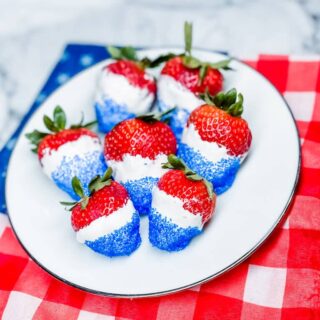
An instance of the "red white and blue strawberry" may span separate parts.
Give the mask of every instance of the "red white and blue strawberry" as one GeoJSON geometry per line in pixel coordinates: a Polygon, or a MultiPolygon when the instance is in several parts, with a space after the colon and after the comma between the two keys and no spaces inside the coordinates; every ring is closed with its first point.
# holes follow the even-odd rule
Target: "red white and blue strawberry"
{"type": "Polygon", "coordinates": [[[160,120],[161,115],[150,114],[132,119],[125,120],[117,125],[106,135],[105,140],[104,153],[107,164],[114,169],[114,178],[125,186],[135,207],[140,214],[149,214],[151,203],[151,190],[165,170],[161,168],[161,164],[166,161],[168,155],[176,152],[177,145],[175,137],[170,127],[165,123],[160,120]]]}
{"type": "Polygon", "coordinates": [[[74,176],[78,177],[84,187],[85,193],[88,194],[88,185],[91,179],[97,175],[102,175],[106,168],[99,137],[88,128],[96,122],[85,124],[82,123],[66,128],[66,116],[61,107],[57,106],[54,110],[52,119],[45,115],[43,119],[45,125],[49,132],[41,132],[37,130],[27,134],[26,136],[34,146],[33,151],[37,153],[44,173],[49,176],[59,188],[66,192],[74,199],[79,199],[72,187],[71,181],[74,176]]]}
{"type": "Polygon", "coordinates": [[[241,116],[243,109],[243,97],[241,93],[237,94],[236,89],[232,89],[225,93],[220,93],[213,97],[206,93],[204,97],[206,103],[194,110],[190,115],[179,146],[179,155],[191,169],[212,183],[217,194],[221,194],[231,186],[240,167],[240,165],[248,153],[252,139],[252,135],[247,122],[241,116]]]}
{"type": "Polygon", "coordinates": [[[116,61],[107,65],[102,69],[98,85],[98,89],[95,106],[99,129],[102,132],[108,132],[118,123],[123,120],[135,117],[138,114],[145,113],[150,110],[155,98],[156,90],[156,86],[155,79],[144,70],[151,64],[145,59],[139,60],[134,49],[130,47],[125,47],[121,49],[109,47],[109,52],[116,61]]]}
{"type": "Polygon", "coordinates": [[[140,219],[139,215],[134,208],[126,190],[122,185],[116,182],[111,179],[112,169],[109,167],[102,177],[98,176],[93,179],[89,185],[90,194],[87,196],[84,191],[80,181],[76,176],[72,180],[72,184],[74,191],[79,197],[80,201],[75,203],[61,202],[64,205],[72,205],[71,223],[73,228],[76,233],[77,240],[81,243],[83,243],[96,252],[111,257],[129,255],[138,248],[141,242],[140,232],[139,234],[140,219]]]}
{"type": "Polygon", "coordinates": [[[168,251],[178,251],[184,249],[194,237],[198,235],[202,232],[204,224],[210,220],[214,212],[216,200],[216,196],[213,191],[212,186],[210,183],[186,167],[183,161],[173,155],[169,155],[167,163],[163,165],[163,168],[171,169],[161,177],[153,191],[152,208],[149,217],[149,239],[152,244],[160,249],[168,251]]]}
{"type": "Polygon", "coordinates": [[[229,70],[230,59],[214,63],[201,61],[191,55],[192,39],[192,25],[189,23],[185,23],[185,53],[172,57],[164,66],[162,70],[157,84],[158,88],[157,95],[157,106],[161,112],[174,107],[178,107],[170,120],[170,124],[179,142],[184,127],[187,121],[189,114],[197,107],[203,103],[199,96],[207,91],[212,95],[214,95],[222,90],[223,84],[223,76],[219,69],[229,70]]]}

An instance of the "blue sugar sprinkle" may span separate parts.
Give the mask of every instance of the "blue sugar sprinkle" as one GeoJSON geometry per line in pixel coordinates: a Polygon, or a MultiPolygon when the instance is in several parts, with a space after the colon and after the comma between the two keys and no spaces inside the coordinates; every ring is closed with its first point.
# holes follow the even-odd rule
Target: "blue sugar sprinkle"
{"type": "Polygon", "coordinates": [[[131,221],[124,226],[106,236],[103,236],[94,241],[85,241],[85,244],[94,251],[99,253],[110,257],[123,256],[128,256],[133,252],[139,247],[141,243],[141,239],[139,231],[140,224],[140,220],[139,213],[135,212],[131,221]]]}
{"type": "MultiPolygon", "coordinates": [[[[178,108],[170,114],[169,124],[175,135],[178,141],[182,140],[181,139],[182,133],[186,123],[190,114],[186,109],[182,108],[178,108]]],[[[157,107],[160,112],[166,111],[167,110],[173,107],[167,105],[160,100],[158,100],[157,103],[157,107]]]]}
{"type": "Polygon", "coordinates": [[[51,175],[53,180],[58,187],[70,195],[74,200],[79,200],[79,197],[75,193],[72,188],[71,181],[74,176],[77,176],[81,182],[84,189],[85,194],[88,195],[89,194],[88,185],[92,178],[98,175],[103,175],[107,168],[104,159],[103,154],[99,151],[95,151],[81,156],[77,155],[71,159],[64,157],[62,161],[55,171],[51,175]]]}
{"type": "Polygon", "coordinates": [[[152,194],[152,190],[154,185],[158,182],[159,178],[146,177],[138,180],[130,180],[123,184],[126,189],[127,190],[136,210],[142,215],[145,214],[149,214],[151,208],[152,194]]]}
{"type": "Polygon", "coordinates": [[[237,173],[240,167],[240,159],[237,157],[230,157],[227,159],[223,159],[218,162],[214,163],[206,159],[197,151],[190,147],[186,144],[180,143],[178,151],[178,156],[182,158],[190,169],[194,171],[198,174],[205,178],[213,184],[216,194],[221,194],[227,190],[231,187],[235,179],[237,173]]]}
{"type": "Polygon", "coordinates": [[[202,231],[195,227],[182,228],[168,220],[166,217],[162,217],[154,208],[152,208],[149,217],[149,239],[152,245],[160,249],[168,251],[179,251],[185,248],[195,236],[199,235],[202,231]]]}
{"type": "Polygon", "coordinates": [[[95,108],[97,118],[99,131],[106,133],[110,131],[115,125],[124,120],[129,119],[135,117],[134,113],[129,112],[126,105],[120,105],[116,103],[110,99],[106,99],[101,103],[96,101],[95,108]]]}

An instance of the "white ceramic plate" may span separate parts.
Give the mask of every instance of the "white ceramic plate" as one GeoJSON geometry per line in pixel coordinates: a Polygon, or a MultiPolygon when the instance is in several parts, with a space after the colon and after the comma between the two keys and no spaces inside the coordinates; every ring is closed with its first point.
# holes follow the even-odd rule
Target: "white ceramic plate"
{"type": "MultiPolygon", "coordinates": [[[[186,250],[176,253],[167,253],[152,247],[148,240],[148,225],[146,217],[142,218],[141,228],[142,246],[129,257],[110,259],[95,253],[85,246],[77,242],[70,223],[70,213],[64,210],[59,201],[68,199],[42,172],[36,157],[30,151],[30,146],[24,134],[36,128],[43,129],[42,118],[44,114],[52,114],[53,108],[58,104],[64,107],[71,123],[78,121],[82,110],[88,120],[94,118],[92,103],[98,74],[105,62],[100,63],[78,75],[51,96],[34,115],[28,123],[17,144],[10,161],[6,187],[7,203],[10,219],[15,232],[22,245],[34,260],[47,271],[61,280],[88,291],[114,296],[148,296],[164,294],[184,289],[209,280],[227,271],[248,257],[269,235],[281,219],[292,197],[299,174],[300,162],[300,149],[296,127],[289,109],[281,95],[262,75],[241,62],[234,60],[230,66],[236,70],[225,73],[225,89],[236,88],[244,94],[245,100],[243,117],[249,122],[253,135],[253,141],[250,153],[240,171],[232,188],[227,192],[218,198],[216,212],[213,218],[202,235],[194,239],[186,250]]],[[[196,50],[194,54],[200,58],[210,61],[225,59],[224,55],[196,50]]],[[[168,49],[141,51],[142,56],[146,55],[153,57],[168,51],[168,49]]]]}

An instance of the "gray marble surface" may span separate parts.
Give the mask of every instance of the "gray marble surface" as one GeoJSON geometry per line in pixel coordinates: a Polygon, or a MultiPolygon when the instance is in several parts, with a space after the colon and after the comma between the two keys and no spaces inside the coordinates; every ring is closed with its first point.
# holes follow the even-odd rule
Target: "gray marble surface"
{"type": "Polygon", "coordinates": [[[66,43],[75,42],[145,46],[172,46],[182,45],[182,25],[185,20],[194,21],[194,45],[198,47],[227,51],[236,56],[243,57],[250,57],[260,53],[299,54],[309,54],[320,53],[320,0],[184,0],[67,0],[0,0],[0,147],[14,129],[32,102],[37,92],[46,78],[66,43]]]}

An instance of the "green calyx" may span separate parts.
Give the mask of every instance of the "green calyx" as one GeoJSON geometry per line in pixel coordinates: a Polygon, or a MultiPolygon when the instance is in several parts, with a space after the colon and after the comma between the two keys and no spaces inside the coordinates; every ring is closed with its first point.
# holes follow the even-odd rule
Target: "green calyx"
{"type": "Polygon", "coordinates": [[[207,62],[202,61],[192,56],[191,52],[192,50],[192,30],[193,28],[192,23],[186,21],[184,24],[184,35],[185,49],[184,53],[176,54],[168,52],[167,54],[161,55],[153,60],[147,57],[139,59],[136,51],[133,47],[129,46],[120,48],[111,46],[107,47],[107,49],[113,59],[118,60],[128,60],[133,61],[142,69],[151,68],[155,68],[167,61],[175,57],[182,57],[183,62],[184,66],[190,69],[199,69],[199,85],[201,85],[209,67],[214,69],[233,70],[229,66],[229,64],[232,59],[228,59],[220,61],[215,63],[207,62]]]}
{"type": "Polygon", "coordinates": [[[109,46],[107,49],[113,59],[118,60],[129,60],[135,62],[141,69],[152,68],[158,67],[161,64],[169,60],[177,55],[170,53],[163,55],[161,55],[153,60],[147,57],[145,57],[141,59],[138,58],[137,52],[134,48],[129,46],[120,48],[109,46]]]}
{"type": "Polygon", "coordinates": [[[176,110],[176,107],[175,107],[161,113],[149,113],[138,116],[135,118],[141,120],[148,123],[153,123],[159,121],[167,122],[169,121],[173,111],[176,110]]]}
{"type": "Polygon", "coordinates": [[[235,117],[241,117],[243,110],[243,101],[244,99],[242,94],[236,92],[238,91],[234,88],[226,92],[221,92],[214,96],[211,96],[207,91],[203,94],[199,95],[207,104],[215,106],[223,110],[229,114],[235,117]]]}
{"type": "MultiPolygon", "coordinates": [[[[26,138],[30,141],[33,146],[33,152],[37,153],[38,147],[43,138],[53,133],[57,133],[62,131],[66,129],[66,115],[64,111],[60,106],[56,106],[53,112],[53,117],[51,118],[44,114],[43,121],[45,126],[50,132],[43,132],[36,130],[32,132],[26,134],[26,138]]],[[[83,113],[80,123],[70,126],[70,129],[89,128],[96,124],[96,120],[85,124],[83,122],[83,113]]]]}
{"type": "Polygon", "coordinates": [[[91,180],[88,187],[90,192],[89,196],[85,195],[83,188],[83,187],[80,181],[77,177],[73,177],[72,182],[72,187],[74,191],[80,198],[80,200],[76,202],[61,202],[59,203],[65,206],[70,206],[69,211],[72,211],[79,203],[81,206],[82,210],[86,208],[88,204],[90,196],[91,196],[96,192],[107,186],[110,186],[112,182],[112,172],[113,172],[111,167],[109,167],[106,171],[102,177],[101,176],[97,176],[91,180]]]}
{"type": "Polygon", "coordinates": [[[185,22],[184,27],[185,50],[185,52],[182,57],[184,66],[190,69],[199,69],[199,85],[201,85],[207,73],[209,67],[215,69],[232,70],[229,66],[231,59],[223,60],[215,63],[207,62],[202,61],[192,56],[191,52],[192,50],[192,23],[188,22],[185,22]]]}
{"type": "Polygon", "coordinates": [[[162,168],[167,169],[173,169],[180,170],[185,174],[186,178],[192,181],[203,181],[207,189],[210,198],[212,199],[213,195],[213,187],[211,183],[188,168],[182,159],[178,158],[175,154],[171,154],[169,155],[168,156],[168,162],[163,164],[162,163],[162,168]]]}

